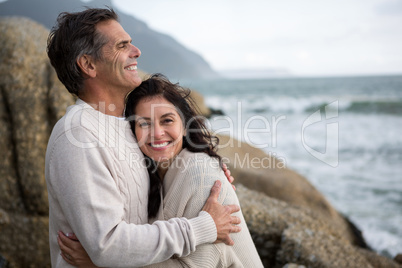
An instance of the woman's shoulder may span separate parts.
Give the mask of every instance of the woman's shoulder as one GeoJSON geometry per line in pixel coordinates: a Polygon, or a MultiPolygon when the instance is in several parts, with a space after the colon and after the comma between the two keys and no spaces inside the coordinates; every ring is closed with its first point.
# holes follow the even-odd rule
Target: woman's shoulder
{"type": "Polygon", "coordinates": [[[183,176],[187,178],[191,177],[195,177],[199,178],[204,176],[206,174],[214,174],[218,175],[221,169],[218,159],[212,157],[205,153],[199,152],[192,152],[184,148],[176,157],[174,161],[170,165],[165,177],[175,177],[175,178],[183,176]]]}
{"type": "Polygon", "coordinates": [[[190,151],[186,148],[185,148],[181,150],[181,151],[178,155],[178,157],[190,159],[205,158],[209,158],[211,157],[207,154],[203,152],[194,152],[190,151]]]}
{"type": "Polygon", "coordinates": [[[212,157],[207,154],[203,152],[192,152],[187,149],[183,149],[177,157],[175,161],[180,166],[184,169],[193,168],[200,168],[210,170],[216,170],[214,169],[220,170],[220,164],[218,159],[214,157],[212,157]]]}
{"type": "Polygon", "coordinates": [[[205,201],[209,196],[211,188],[214,184],[216,180],[220,180],[222,183],[222,187],[219,201],[222,202],[225,200],[232,200],[232,205],[237,200],[231,199],[235,195],[232,195],[233,190],[224,173],[217,158],[212,157],[205,153],[192,152],[185,149],[175,158],[176,165],[173,162],[165,176],[164,183],[164,189],[170,189],[171,185],[176,185],[179,192],[185,189],[193,193],[198,193],[200,198],[205,201]]]}

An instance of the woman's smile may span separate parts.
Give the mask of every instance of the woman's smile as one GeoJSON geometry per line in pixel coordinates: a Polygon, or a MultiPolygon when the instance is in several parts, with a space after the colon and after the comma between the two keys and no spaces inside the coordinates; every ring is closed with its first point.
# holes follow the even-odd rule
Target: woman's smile
{"type": "Polygon", "coordinates": [[[156,149],[165,149],[163,148],[169,144],[171,143],[167,141],[168,142],[155,143],[157,142],[153,143],[149,143],[150,146],[156,149]]]}
{"type": "Polygon", "coordinates": [[[175,156],[179,154],[182,149],[183,143],[183,137],[185,133],[183,122],[175,107],[169,102],[161,96],[157,96],[149,99],[144,99],[139,102],[135,110],[136,121],[135,126],[135,132],[139,146],[143,153],[155,161],[158,162],[170,163],[175,156]]]}

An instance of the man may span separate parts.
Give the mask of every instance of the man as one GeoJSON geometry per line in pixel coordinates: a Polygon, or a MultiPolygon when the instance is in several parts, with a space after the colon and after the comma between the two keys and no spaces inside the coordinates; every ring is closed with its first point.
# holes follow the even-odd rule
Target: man
{"type": "Polygon", "coordinates": [[[99,266],[141,266],[166,260],[173,256],[184,256],[194,251],[196,246],[204,243],[223,242],[229,245],[233,243],[229,236],[229,232],[239,232],[239,219],[230,215],[240,209],[234,205],[224,207],[218,204],[217,199],[220,189],[218,184],[211,191],[211,195],[199,216],[193,219],[173,219],[148,225],[147,209],[149,181],[142,154],[133,137],[127,121],[121,119],[124,108],[124,99],[127,93],[141,83],[137,70],[137,59],[141,54],[140,50],[131,44],[131,38],[118,22],[117,16],[112,9],[90,9],[76,13],[62,13],[58,19],[58,27],[52,30],[48,42],[48,56],[61,82],[65,85],[69,92],[78,96],[77,105],[70,106],[65,115],[55,126],[50,138],[46,155],[46,175],[49,197],[49,224],[52,267],[70,266],[61,258],[56,235],[59,230],[66,232],[74,232],[94,263],[99,266]]]}

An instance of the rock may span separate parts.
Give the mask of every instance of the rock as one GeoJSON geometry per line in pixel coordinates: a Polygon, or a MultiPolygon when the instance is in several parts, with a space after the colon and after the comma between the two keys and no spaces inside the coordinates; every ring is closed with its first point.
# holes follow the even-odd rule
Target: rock
{"type": "Polygon", "coordinates": [[[218,152],[226,163],[235,179],[235,183],[239,183],[251,189],[264,193],[269,196],[301,207],[308,208],[315,212],[317,216],[326,221],[330,222],[333,227],[343,234],[343,236],[353,244],[363,247],[367,246],[360,232],[350,221],[335,210],[335,209],[326,199],[307,179],[295,172],[287,168],[285,162],[277,158],[247,144],[226,136],[218,135],[220,142],[220,148],[218,152]]]}
{"type": "Polygon", "coordinates": [[[329,221],[324,220],[313,211],[307,208],[303,208],[269,197],[262,193],[247,188],[241,184],[238,184],[236,192],[241,203],[241,208],[254,242],[265,267],[282,267],[288,265],[303,265],[306,267],[328,268],[333,267],[354,267],[358,268],[363,267],[367,268],[372,267],[399,267],[395,262],[371,251],[359,248],[343,237],[339,230],[333,228],[329,221]]]}
{"type": "Polygon", "coordinates": [[[311,225],[305,226],[295,225],[286,229],[282,235],[281,247],[277,254],[277,259],[283,261],[303,263],[305,265],[312,268],[333,267],[353,267],[357,268],[364,267],[368,268],[373,267],[364,256],[357,251],[356,247],[328,232],[318,229],[319,230],[311,229],[311,225]]]}
{"type": "Polygon", "coordinates": [[[402,268],[402,265],[398,264],[397,260],[393,260],[389,258],[379,255],[376,253],[372,251],[365,249],[363,249],[359,248],[358,250],[361,254],[365,256],[365,257],[370,263],[373,267],[378,268],[402,268]]]}
{"type": "Polygon", "coordinates": [[[49,241],[48,226],[49,223],[48,216],[30,216],[19,214],[13,214],[9,213],[11,224],[3,228],[1,226],[0,247],[0,251],[9,263],[9,267],[50,267],[49,241]]]}
{"type": "Polygon", "coordinates": [[[394,257],[395,262],[400,263],[398,264],[402,264],[402,253],[398,254],[394,257]]]}
{"type": "Polygon", "coordinates": [[[10,222],[9,216],[8,216],[7,212],[6,212],[2,209],[0,207],[0,232],[1,230],[1,226],[5,226],[9,224],[10,222]]]}
{"type": "Polygon", "coordinates": [[[5,268],[9,267],[9,264],[5,258],[0,254],[0,268],[5,268]]]}
{"type": "Polygon", "coordinates": [[[0,70],[0,76],[2,96],[2,124],[10,128],[2,127],[2,131],[7,138],[3,140],[7,155],[6,165],[14,171],[8,172],[9,176],[6,187],[11,187],[9,209],[26,210],[30,213],[38,215],[48,215],[48,203],[44,173],[44,160],[43,155],[46,149],[47,141],[56,116],[49,113],[51,108],[48,104],[57,105],[53,101],[49,102],[54,96],[49,96],[52,85],[57,81],[55,76],[50,75],[52,71],[46,53],[46,42],[49,30],[31,20],[13,17],[15,18],[2,18],[0,24],[0,33],[3,41],[0,56],[1,61],[0,70]]]}
{"type": "Polygon", "coordinates": [[[289,263],[284,266],[281,268],[307,268],[303,265],[300,265],[292,263],[289,263]]]}
{"type": "Polygon", "coordinates": [[[65,112],[66,107],[73,103],[73,98],[59,81],[49,62],[46,52],[46,42],[49,32],[46,28],[29,19],[18,17],[1,17],[0,22],[0,34],[2,42],[0,53],[0,145],[3,161],[0,161],[0,233],[0,253],[7,257],[11,267],[50,267],[50,261],[48,243],[48,202],[44,171],[46,146],[52,128],[55,123],[65,112]]]}
{"type": "Polygon", "coordinates": [[[210,117],[212,113],[210,108],[206,106],[204,99],[204,97],[198,92],[194,90],[191,90],[190,95],[191,98],[196,105],[196,108],[201,115],[207,118],[209,118],[210,117]]]}

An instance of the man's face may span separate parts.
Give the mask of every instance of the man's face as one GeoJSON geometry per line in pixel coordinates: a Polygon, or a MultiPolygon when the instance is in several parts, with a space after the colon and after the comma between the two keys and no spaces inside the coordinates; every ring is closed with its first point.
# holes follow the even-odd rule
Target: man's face
{"type": "Polygon", "coordinates": [[[102,56],[103,58],[95,63],[96,69],[96,77],[99,81],[103,89],[117,93],[121,91],[124,95],[136,87],[142,82],[137,71],[137,58],[141,55],[141,51],[131,43],[132,40],[129,34],[125,32],[121,25],[116,20],[110,20],[108,21],[102,22],[97,25],[97,31],[106,37],[108,41],[107,44],[102,47],[102,56]]]}

